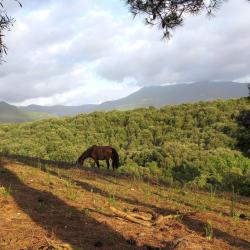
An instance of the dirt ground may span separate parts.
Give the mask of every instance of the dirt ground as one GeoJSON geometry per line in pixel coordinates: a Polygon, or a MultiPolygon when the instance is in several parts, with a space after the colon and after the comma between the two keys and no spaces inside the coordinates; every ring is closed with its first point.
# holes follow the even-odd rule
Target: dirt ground
{"type": "Polygon", "coordinates": [[[197,250],[208,249],[235,249],[250,250],[250,198],[240,197],[236,204],[234,217],[230,216],[230,209],[231,205],[230,194],[215,194],[170,188],[143,182],[136,179],[113,175],[106,171],[87,169],[61,169],[50,166],[44,166],[37,168],[1,158],[0,165],[0,250],[59,249],[153,249],[197,250]],[[110,207],[134,216],[148,217],[150,225],[142,225],[131,221],[115,214],[110,207]],[[158,224],[152,222],[161,216],[167,216],[171,215],[158,224]]]}

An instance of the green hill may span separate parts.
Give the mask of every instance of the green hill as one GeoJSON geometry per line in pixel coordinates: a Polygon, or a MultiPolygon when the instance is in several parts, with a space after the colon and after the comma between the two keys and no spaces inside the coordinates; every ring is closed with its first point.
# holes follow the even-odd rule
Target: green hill
{"type": "Polygon", "coordinates": [[[39,120],[52,117],[53,116],[45,113],[30,112],[23,110],[20,109],[12,105],[8,104],[5,102],[0,102],[0,123],[18,123],[30,121],[35,120],[39,120]]]}
{"type": "MultiPolygon", "coordinates": [[[[118,171],[144,177],[149,176],[177,185],[186,185],[199,188],[209,188],[213,186],[219,189],[231,189],[233,184],[243,194],[250,194],[250,161],[247,157],[250,152],[249,148],[250,138],[250,104],[247,97],[235,100],[204,102],[163,107],[159,109],[151,108],[128,111],[97,112],[86,115],[79,115],[73,118],[51,119],[29,123],[0,126],[0,151],[15,154],[57,161],[75,162],[79,155],[88,147],[94,144],[101,145],[112,145],[117,149],[120,155],[122,167],[118,171]]],[[[87,161],[86,165],[91,164],[87,161]]]]}

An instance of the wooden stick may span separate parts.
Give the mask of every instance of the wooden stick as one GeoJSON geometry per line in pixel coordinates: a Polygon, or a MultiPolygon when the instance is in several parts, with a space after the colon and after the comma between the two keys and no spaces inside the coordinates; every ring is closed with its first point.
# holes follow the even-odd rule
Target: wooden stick
{"type": "Polygon", "coordinates": [[[131,212],[129,212],[129,216],[130,215],[136,218],[146,221],[151,221],[153,216],[151,215],[147,216],[143,216],[143,215],[131,212]]]}
{"type": "Polygon", "coordinates": [[[126,213],[115,208],[111,206],[109,206],[110,210],[119,217],[120,217],[133,222],[141,225],[151,227],[152,225],[153,224],[147,221],[140,220],[126,213]]]}

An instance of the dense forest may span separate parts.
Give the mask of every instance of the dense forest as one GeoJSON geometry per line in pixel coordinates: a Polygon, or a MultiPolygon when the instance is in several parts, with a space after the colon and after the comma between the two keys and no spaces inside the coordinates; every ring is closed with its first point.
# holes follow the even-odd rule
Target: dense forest
{"type": "MultiPolygon", "coordinates": [[[[73,118],[51,119],[20,124],[8,124],[0,125],[0,152],[35,157],[56,161],[75,162],[79,155],[88,147],[94,144],[99,145],[111,145],[117,149],[120,155],[121,166],[119,172],[132,174],[138,177],[148,177],[164,181],[172,185],[181,186],[185,185],[195,188],[229,190],[234,186],[241,194],[250,195],[250,161],[249,157],[250,133],[250,103],[247,97],[235,100],[204,102],[163,107],[159,109],[152,107],[130,111],[97,112],[85,115],[79,115],[73,118]]],[[[85,165],[92,165],[91,161],[87,161],[85,165]]]]}

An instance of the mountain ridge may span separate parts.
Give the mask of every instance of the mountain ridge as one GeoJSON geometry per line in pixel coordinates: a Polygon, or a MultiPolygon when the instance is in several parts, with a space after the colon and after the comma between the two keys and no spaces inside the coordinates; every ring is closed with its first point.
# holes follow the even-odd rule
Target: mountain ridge
{"type": "Polygon", "coordinates": [[[100,104],[90,104],[75,106],[66,106],[62,105],[48,106],[31,105],[21,108],[25,110],[36,112],[43,112],[59,116],[72,116],[81,113],[90,113],[96,111],[126,110],[137,108],[153,106],[156,107],[161,107],[165,105],[172,105],[200,101],[205,101],[219,99],[223,99],[238,98],[247,96],[247,84],[227,81],[215,82],[208,81],[210,82],[204,82],[188,83],[159,86],[150,86],[144,87],[137,91],[123,98],[104,102],[100,104]]]}
{"type": "Polygon", "coordinates": [[[28,111],[21,109],[13,105],[7,103],[3,101],[0,101],[0,123],[19,123],[26,122],[30,121],[43,119],[47,118],[52,117],[51,115],[43,113],[40,113],[28,111]]]}

